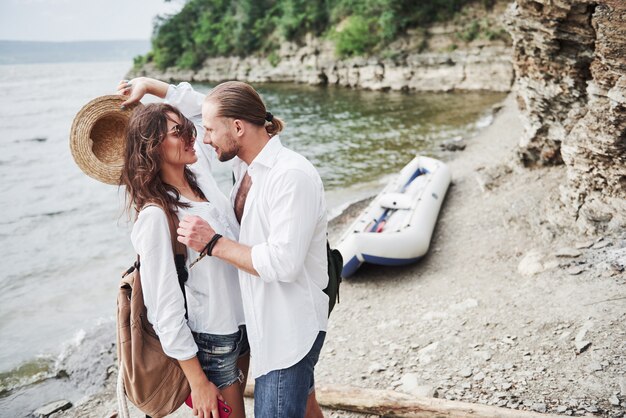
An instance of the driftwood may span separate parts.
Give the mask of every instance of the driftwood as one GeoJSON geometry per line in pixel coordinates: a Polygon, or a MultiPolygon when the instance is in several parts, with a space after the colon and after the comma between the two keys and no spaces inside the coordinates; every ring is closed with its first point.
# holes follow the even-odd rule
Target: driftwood
{"type": "MultiPolygon", "coordinates": [[[[433,398],[414,396],[389,390],[366,389],[362,388],[339,386],[316,387],[316,397],[320,405],[328,408],[391,417],[418,418],[470,417],[483,418],[534,418],[544,417],[548,415],[534,412],[516,410],[492,406],[433,398]]],[[[254,382],[249,382],[245,390],[245,396],[253,398],[254,388],[254,382]]]]}

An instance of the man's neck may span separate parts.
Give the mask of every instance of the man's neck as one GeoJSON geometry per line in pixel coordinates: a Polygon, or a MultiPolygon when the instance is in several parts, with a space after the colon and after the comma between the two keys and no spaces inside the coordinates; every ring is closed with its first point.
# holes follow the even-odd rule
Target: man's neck
{"type": "Polygon", "coordinates": [[[263,127],[263,129],[256,132],[249,138],[244,139],[244,146],[241,147],[237,156],[249,166],[271,139],[263,127]]]}

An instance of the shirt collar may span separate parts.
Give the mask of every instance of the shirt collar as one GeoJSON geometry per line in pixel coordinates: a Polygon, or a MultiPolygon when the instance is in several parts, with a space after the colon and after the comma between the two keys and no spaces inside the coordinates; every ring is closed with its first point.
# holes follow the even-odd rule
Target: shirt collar
{"type": "Polygon", "coordinates": [[[282,144],[280,140],[278,135],[274,135],[268,142],[254,159],[250,165],[252,167],[258,165],[262,165],[269,168],[272,168],[277,158],[278,154],[282,148],[282,144]]]}
{"type": "MultiPolygon", "coordinates": [[[[258,165],[264,166],[270,168],[274,165],[279,152],[283,147],[278,135],[272,137],[251,163],[250,167],[242,160],[236,156],[233,161],[233,170],[237,179],[241,178],[249,168],[258,165]]],[[[250,172],[250,176],[254,170],[250,172]]]]}

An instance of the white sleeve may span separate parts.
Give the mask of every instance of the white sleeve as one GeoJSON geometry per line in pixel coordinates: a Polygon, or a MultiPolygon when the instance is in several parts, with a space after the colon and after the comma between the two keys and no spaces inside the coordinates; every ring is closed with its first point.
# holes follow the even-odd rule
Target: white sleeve
{"type": "Polygon", "coordinates": [[[147,309],[148,318],[159,338],[164,351],[167,355],[178,360],[187,360],[194,357],[197,352],[197,347],[185,317],[185,309],[183,295],[181,291],[175,266],[168,221],[165,212],[159,207],[152,206],[144,208],[140,213],[137,220],[133,227],[131,237],[134,247],[140,258],[140,266],[141,280],[145,305],[147,309]]]}
{"type": "Polygon", "coordinates": [[[177,85],[169,85],[165,98],[166,102],[177,108],[188,118],[193,120],[193,118],[201,118],[202,105],[206,96],[195,91],[190,84],[186,82],[183,82],[177,85]]]}
{"type": "Polygon", "coordinates": [[[204,133],[204,128],[202,124],[202,105],[206,96],[195,91],[191,85],[185,81],[177,85],[169,85],[165,98],[165,102],[175,107],[181,111],[185,117],[192,121],[196,127],[197,135],[194,148],[198,157],[198,161],[190,166],[195,175],[199,176],[212,172],[213,163],[216,158],[215,152],[213,148],[203,143],[204,133]]]}

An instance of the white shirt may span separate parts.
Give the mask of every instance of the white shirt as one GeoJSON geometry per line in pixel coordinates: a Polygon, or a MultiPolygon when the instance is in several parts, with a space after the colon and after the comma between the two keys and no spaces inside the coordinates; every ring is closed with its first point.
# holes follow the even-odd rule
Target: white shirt
{"type": "MultiPolygon", "coordinates": [[[[253,181],[247,196],[240,229],[239,242],[252,247],[252,262],[260,277],[239,270],[239,276],[252,361],[251,374],[255,378],[274,370],[287,368],[297,363],[309,352],[319,332],[327,329],[328,297],[323,291],[328,282],[326,243],[327,218],[323,185],[319,174],[306,158],[282,146],[278,137],[273,137],[249,166],[236,157],[233,166],[236,183],[231,194],[232,205],[246,170],[253,181]]],[[[167,98],[170,103],[193,114],[199,111],[192,106],[202,101],[186,82],[177,87],[171,86],[167,98]],[[176,94],[169,94],[173,90],[178,90],[176,94]]]]}
{"type": "MultiPolygon", "coordinates": [[[[205,257],[190,270],[188,279],[185,285],[189,320],[185,321],[185,309],[173,258],[169,226],[165,212],[159,207],[149,206],[140,211],[131,234],[131,241],[140,258],[140,272],[148,320],[153,326],[167,355],[178,360],[186,360],[196,356],[197,347],[190,331],[222,335],[235,333],[244,321],[241,295],[236,268],[214,257],[205,257]]],[[[210,172],[210,153],[205,145],[196,140],[195,148],[199,159],[191,168],[195,173],[199,185],[209,202],[193,202],[181,196],[181,201],[191,204],[189,208],[180,208],[177,213],[180,219],[186,215],[197,215],[209,222],[217,233],[234,240],[238,239],[239,227],[228,198],[220,191],[210,172]]],[[[199,255],[192,249],[187,247],[187,266],[199,255]]]]}

